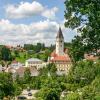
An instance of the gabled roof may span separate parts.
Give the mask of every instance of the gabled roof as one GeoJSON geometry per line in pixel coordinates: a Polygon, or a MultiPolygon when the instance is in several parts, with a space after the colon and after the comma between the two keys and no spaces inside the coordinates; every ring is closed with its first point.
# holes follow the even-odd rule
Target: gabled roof
{"type": "Polygon", "coordinates": [[[59,27],[59,30],[57,34],[56,38],[64,38],[62,32],[61,27],[59,27]]]}
{"type": "Polygon", "coordinates": [[[43,61],[37,58],[31,58],[25,61],[34,61],[32,62],[36,61],[38,62],[43,61]]]}

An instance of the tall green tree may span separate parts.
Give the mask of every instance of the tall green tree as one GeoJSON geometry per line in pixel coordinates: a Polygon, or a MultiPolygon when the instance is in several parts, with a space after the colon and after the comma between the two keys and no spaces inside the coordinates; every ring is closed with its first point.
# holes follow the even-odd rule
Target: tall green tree
{"type": "MultiPolygon", "coordinates": [[[[65,3],[66,8],[65,15],[66,23],[65,21],[65,26],[73,29],[77,28],[79,33],[81,33],[81,35],[79,37],[81,38],[80,42],[81,40],[82,44],[80,47],[84,46],[82,47],[84,47],[84,52],[86,49],[86,52],[95,52],[97,54],[98,49],[100,49],[100,0],[66,0],[65,3]]],[[[76,37],[75,39],[77,39],[76,37]]]]}
{"type": "Polygon", "coordinates": [[[72,40],[72,43],[69,49],[70,49],[69,52],[69,53],[71,57],[73,62],[79,61],[80,60],[84,58],[84,47],[81,45],[83,44],[81,40],[82,38],[78,36],[74,37],[77,39],[72,40]]]}
{"type": "Polygon", "coordinates": [[[13,59],[12,58],[11,51],[7,48],[4,46],[1,50],[1,54],[2,60],[8,61],[13,59]]]}
{"type": "Polygon", "coordinates": [[[30,83],[31,77],[31,73],[29,68],[26,68],[24,73],[24,77],[25,83],[30,83]]]}

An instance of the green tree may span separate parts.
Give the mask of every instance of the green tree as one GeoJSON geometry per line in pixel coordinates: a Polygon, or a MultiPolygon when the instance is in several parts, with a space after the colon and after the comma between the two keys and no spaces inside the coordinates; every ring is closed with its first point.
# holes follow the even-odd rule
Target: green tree
{"type": "Polygon", "coordinates": [[[77,39],[73,39],[72,42],[71,46],[70,47],[69,53],[74,63],[75,62],[81,60],[84,58],[84,47],[82,46],[82,42],[80,37],[78,36],[74,37],[77,39]]]}
{"type": "Polygon", "coordinates": [[[11,51],[7,48],[5,46],[1,49],[1,52],[2,60],[8,61],[13,59],[12,58],[11,51]]]}
{"type": "Polygon", "coordinates": [[[57,70],[56,65],[54,63],[50,63],[47,65],[48,71],[55,73],[57,70]]]}
{"type": "MultiPolygon", "coordinates": [[[[79,35],[80,39],[79,41],[81,41],[82,45],[79,46],[81,47],[79,47],[77,43],[75,47],[78,47],[77,49],[82,47],[83,45],[84,49],[84,52],[95,52],[97,54],[98,49],[100,49],[100,0],[66,0],[65,3],[66,9],[65,14],[65,18],[67,21],[65,22],[65,26],[73,29],[77,28],[79,30],[77,31],[81,33],[80,37],[79,35]]],[[[77,38],[74,39],[77,40],[77,38]]]]}
{"type": "Polygon", "coordinates": [[[78,93],[70,93],[62,100],[80,100],[80,97],[78,93]]]}
{"type": "MultiPolygon", "coordinates": [[[[60,99],[59,95],[55,89],[46,88],[42,88],[44,89],[41,89],[39,93],[38,92],[37,97],[40,97],[44,100],[60,100],[60,99]]],[[[41,99],[40,98],[40,100],[41,100],[41,99]]]]}
{"type": "Polygon", "coordinates": [[[47,68],[48,66],[48,72],[50,75],[50,77],[51,75],[53,79],[54,78],[57,76],[56,71],[57,73],[57,68],[55,64],[53,63],[49,63],[51,64],[48,64],[47,68]]]}
{"type": "Polygon", "coordinates": [[[24,77],[25,83],[30,83],[31,77],[31,73],[29,68],[26,68],[24,73],[24,77]]]}
{"type": "Polygon", "coordinates": [[[0,99],[3,99],[3,97],[14,96],[15,89],[13,83],[13,81],[11,73],[0,73],[0,99]]]}
{"type": "Polygon", "coordinates": [[[85,86],[82,90],[82,96],[83,100],[85,99],[92,100],[96,100],[94,99],[95,95],[95,91],[94,91],[92,86],[85,86]]]}
{"type": "Polygon", "coordinates": [[[14,51],[15,57],[19,57],[19,52],[16,50],[14,51]]]}
{"type": "Polygon", "coordinates": [[[81,86],[85,86],[83,85],[88,84],[95,78],[95,69],[94,65],[92,61],[79,61],[81,62],[77,62],[76,66],[73,73],[74,73],[74,76],[73,76],[76,82],[76,83],[80,83],[81,86]]]}

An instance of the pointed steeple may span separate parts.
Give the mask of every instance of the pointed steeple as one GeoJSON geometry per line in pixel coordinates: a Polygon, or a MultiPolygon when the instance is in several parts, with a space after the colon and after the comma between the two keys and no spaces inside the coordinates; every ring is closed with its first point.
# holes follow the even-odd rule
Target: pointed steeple
{"type": "Polygon", "coordinates": [[[56,38],[64,38],[62,32],[61,27],[59,27],[59,30],[57,34],[56,38]]]}
{"type": "Polygon", "coordinates": [[[59,26],[59,30],[56,37],[56,54],[61,55],[65,54],[64,53],[64,39],[61,28],[59,26]]]}

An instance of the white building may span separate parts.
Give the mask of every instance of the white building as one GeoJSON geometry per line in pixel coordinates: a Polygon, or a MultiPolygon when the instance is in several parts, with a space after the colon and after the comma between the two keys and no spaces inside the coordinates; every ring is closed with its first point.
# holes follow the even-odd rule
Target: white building
{"type": "Polygon", "coordinates": [[[36,67],[34,68],[38,69],[42,68],[46,66],[46,63],[41,60],[37,58],[31,58],[27,60],[26,59],[25,66],[26,67],[36,67]]]}
{"type": "Polygon", "coordinates": [[[13,61],[12,62],[9,66],[10,67],[17,69],[23,66],[23,64],[15,60],[13,61]]]}
{"type": "Polygon", "coordinates": [[[71,59],[68,54],[68,49],[66,48],[64,48],[64,39],[61,28],[60,27],[56,37],[56,46],[55,50],[51,53],[51,57],[49,59],[50,64],[51,63],[55,63],[57,67],[57,71],[60,72],[68,74],[66,73],[68,73],[70,68],[71,68],[72,64],[71,59]]]}

